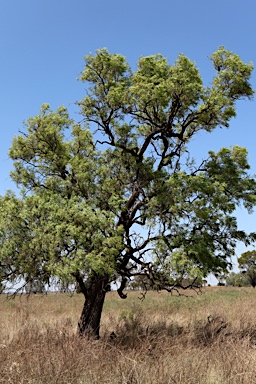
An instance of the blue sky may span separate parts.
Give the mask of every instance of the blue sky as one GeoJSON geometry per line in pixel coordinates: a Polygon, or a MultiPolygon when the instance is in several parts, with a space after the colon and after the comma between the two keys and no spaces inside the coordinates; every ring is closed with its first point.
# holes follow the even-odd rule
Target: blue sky
{"type": "MultiPolygon", "coordinates": [[[[0,72],[0,127],[1,131],[0,150],[0,194],[4,194],[6,189],[14,188],[9,176],[12,164],[8,157],[8,151],[12,137],[22,130],[22,121],[38,113],[41,103],[49,103],[53,109],[64,104],[74,113],[74,102],[84,97],[84,85],[76,80],[83,68],[83,56],[90,52],[94,53],[97,48],[106,47],[112,52],[123,54],[134,69],[139,56],[161,53],[173,63],[179,53],[183,53],[196,62],[205,83],[209,84],[213,74],[211,64],[207,57],[221,45],[239,54],[245,62],[253,61],[256,66],[256,51],[255,47],[256,33],[256,0],[217,0],[213,1],[193,0],[157,0],[132,0],[125,2],[115,0],[99,1],[71,0],[2,0],[0,16],[0,45],[1,49],[0,72]]],[[[248,148],[252,172],[256,174],[255,131],[255,101],[251,102],[246,101],[238,104],[236,119],[232,120],[229,130],[217,130],[214,134],[201,136],[194,145],[198,155],[203,157],[210,149],[216,150],[223,146],[240,145],[248,148]]],[[[256,214],[248,216],[243,210],[238,209],[239,222],[248,231],[256,230],[255,225],[256,214]]],[[[256,76],[254,72],[252,82],[256,89],[256,76]]],[[[246,248],[238,246],[238,255],[246,248]]]]}

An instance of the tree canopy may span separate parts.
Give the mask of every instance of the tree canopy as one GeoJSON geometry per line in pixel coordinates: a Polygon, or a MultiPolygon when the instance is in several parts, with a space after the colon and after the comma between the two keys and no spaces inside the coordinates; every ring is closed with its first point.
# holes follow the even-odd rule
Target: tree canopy
{"type": "Polygon", "coordinates": [[[253,251],[249,251],[242,253],[242,254],[238,259],[239,268],[243,271],[241,272],[244,273],[248,279],[252,287],[255,288],[256,284],[256,250],[251,250],[253,251]]]}
{"type": "Polygon", "coordinates": [[[237,273],[233,272],[231,272],[226,276],[225,281],[226,279],[226,285],[229,286],[233,286],[242,287],[251,286],[250,281],[247,275],[241,272],[237,273]]]}
{"type": "MultiPolygon", "coordinates": [[[[122,299],[126,297],[124,291],[127,281],[134,276],[143,275],[159,288],[170,291],[179,287],[185,276],[204,277],[210,272],[217,274],[228,268],[238,240],[248,244],[255,238],[255,234],[248,234],[238,227],[234,210],[241,204],[249,211],[253,209],[256,199],[256,180],[250,175],[246,149],[238,146],[212,151],[200,162],[191,151],[190,143],[197,138],[200,146],[200,132],[211,132],[218,127],[229,127],[230,119],[236,115],[236,102],[240,99],[251,99],[254,93],[250,83],[252,64],[246,64],[235,54],[221,47],[210,57],[215,73],[211,86],[204,86],[196,65],[184,55],[180,55],[172,66],[161,54],[139,58],[137,69],[132,70],[122,55],[109,53],[107,49],[97,50],[96,55],[85,56],[85,67],[79,79],[86,85],[86,97],[77,102],[81,116],[80,123],[73,121],[63,105],[53,112],[48,104],[42,105],[40,112],[26,121],[23,131],[14,139],[9,153],[14,162],[14,169],[10,175],[20,189],[20,197],[9,192],[0,200],[0,265],[3,278],[14,283],[22,279],[27,282],[34,279],[49,282],[54,278],[64,281],[72,279],[79,285],[86,298],[87,307],[96,291],[106,292],[109,283],[119,281],[118,293],[122,299]]],[[[79,328],[82,334],[87,327],[97,332],[88,317],[79,328]]],[[[83,313],[93,312],[92,306],[83,313]]],[[[103,294],[97,305],[104,300],[103,294]]]]}

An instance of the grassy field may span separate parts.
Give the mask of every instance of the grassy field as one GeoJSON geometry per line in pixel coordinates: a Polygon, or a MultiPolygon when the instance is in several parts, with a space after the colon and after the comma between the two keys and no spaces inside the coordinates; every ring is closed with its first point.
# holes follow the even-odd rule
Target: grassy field
{"type": "Polygon", "coordinates": [[[83,304],[83,297],[79,295],[70,296],[66,294],[50,294],[43,296],[33,295],[28,301],[25,295],[6,302],[5,295],[0,295],[0,383],[30,383],[39,384],[43,383],[120,384],[168,384],[211,384],[256,383],[256,290],[249,288],[206,287],[201,295],[194,294],[188,298],[175,296],[165,293],[148,292],[144,301],[139,300],[140,292],[129,292],[127,300],[121,300],[115,292],[108,293],[102,320],[101,339],[97,341],[76,338],[76,327],[83,304]],[[113,341],[109,336],[113,330],[117,337],[113,341]]]}

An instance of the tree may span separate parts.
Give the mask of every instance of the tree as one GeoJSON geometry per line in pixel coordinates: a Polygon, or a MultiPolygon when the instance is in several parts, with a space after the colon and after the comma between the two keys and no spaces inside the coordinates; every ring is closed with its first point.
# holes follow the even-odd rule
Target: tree
{"type": "Polygon", "coordinates": [[[135,290],[140,290],[147,291],[157,289],[157,286],[153,285],[153,284],[144,274],[144,276],[139,274],[139,275],[133,277],[133,279],[125,286],[128,288],[135,290]]]}
{"type": "Polygon", "coordinates": [[[253,251],[248,251],[242,254],[238,259],[239,267],[242,271],[242,273],[246,275],[248,277],[250,284],[254,289],[256,285],[256,250],[251,250],[253,251]]]}
{"type": "Polygon", "coordinates": [[[234,286],[243,287],[250,286],[250,282],[247,275],[244,274],[240,272],[240,273],[231,272],[227,275],[226,280],[226,285],[229,286],[234,286]]]}
{"type": "Polygon", "coordinates": [[[5,288],[4,284],[0,282],[0,294],[2,294],[4,292],[5,288]]]}
{"type": "Polygon", "coordinates": [[[238,56],[220,47],[211,57],[215,73],[211,87],[204,87],[196,65],[182,54],[172,66],[160,54],[139,58],[137,70],[132,71],[123,56],[109,53],[105,48],[85,57],[85,67],[79,79],[86,84],[87,93],[84,99],[78,102],[82,119],[80,123],[74,123],[64,106],[53,112],[47,104],[43,105],[39,114],[27,120],[24,131],[14,138],[9,154],[14,161],[14,169],[11,176],[21,190],[20,197],[9,192],[0,200],[0,266],[10,281],[38,279],[47,283],[53,277],[60,281],[74,280],[84,295],[85,301],[78,327],[79,333],[98,337],[103,303],[111,282],[119,281],[118,295],[126,299],[125,286],[133,276],[145,276],[156,288],[170,291],[189,287],[181,284],[186,275],[202,278],[210,272],[217,274],[228,268],[237,240],[249,244],[256,236],[238,229],[234,211],[240,203],[250,212],[255,204],[256,182],[250,175],[246,149],[238,147],[220,149],[217,153],[211,151],[206,159],[200,162],[192,157],[190,143],[203,132],[211,132],[218,127],[228,127],[230,119],[236,115],[236,100],[252,97],[253,93],[250,83],[252,64],[245,64],[238,56]]]}
{"type": "Polygon", "coordinates": [[[34,280],[27,283],[25,287],[26,293],[29,294],[33,293],[34,294],[38,294],[36,293],[42,294],[46,292],[45,286],[43,282],[39,280],[34,280]]]}

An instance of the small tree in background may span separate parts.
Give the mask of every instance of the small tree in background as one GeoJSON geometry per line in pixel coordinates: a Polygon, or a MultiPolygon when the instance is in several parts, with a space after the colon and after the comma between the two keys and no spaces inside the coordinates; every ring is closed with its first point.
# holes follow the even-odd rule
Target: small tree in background
{"type": "Polygon", "coordinates": [[[248,251],[242,254],[238,259],[239,267],[242,271],[242,273],[246,275],[247,276],[252,287],[255,288],[256,286],[256,250],[251,250],[253,251],[248,251]]]}
{"type": "Polygon", "coordinates": [[[247,287],[251,285],[250,282],[249,277],[245,274],[241,272],[237,273],[233,272],[231,272],[227,275],[226,280],[226,285],[229,286],[243,287],[247,287]]]}
{"type": "Polygon", "coordinates": [[[0,282],[0,294],[2,294],[5,288],[5,285],[4,284],[0,282]]]}
{"type": "Polygon", "coordinates": [[[25,290],[27,294],[41,294],[46,293],[46,289],[44,283],[42,281],[38,280],[32,280],[34,281],[29,281],[25,286],[25,290]]]}

